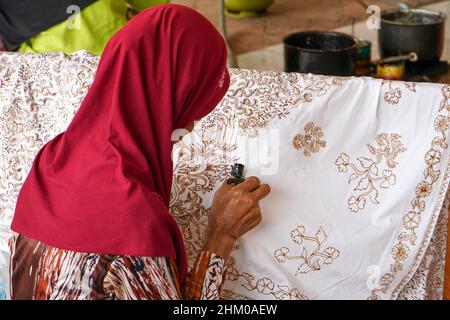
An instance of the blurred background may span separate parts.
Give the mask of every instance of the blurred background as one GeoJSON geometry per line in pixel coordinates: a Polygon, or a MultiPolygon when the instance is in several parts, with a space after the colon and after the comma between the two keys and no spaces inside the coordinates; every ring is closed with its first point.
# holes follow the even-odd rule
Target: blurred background
{"type": "Polygon", "coordinates": [[[446,16],[450,15],[450,1],[420,0],[385,0],[381,1],[363,0],[224,0],[223,5],[221,0],[174,0],[171,2],[190,6],[205,16],[221,30],[226,29],[226,36],[230,49],[230,66],[253,69],[339,75],[367,75],[387,79],[450,83],[450,75],[447,61],[450,57],[450,33],[446,16]],[[337,45],[334,38],[320,34],[302,35],[304,39],[294,38],[289,50],[283,40],[288,35],[299,33],[303,34],[307,31],[327,31],[340,32],[356,39],[357,54],[356,65],[351,71],[336,68],[335,66],[348,64],[348,57],[319,54],[312,56],[297,51],[305,49],[332,50],[345,48],[347,39],[337,45]],[[379,15],[377,20],[386,21],[376,28],[369,26],[376,10],[379,15]],[[383,14],[392,11],[398,11],[394,16],[388,17],[383,14]],[[435,51],[432,58],[425,57],[431,50],[435,51]],[[319,66],[328,62],[330,66],[319,66]],[[423,9],[432,11],[423,13],[423,9]],[[379,44],[383,40],[381,51],[379,44]],[[404,14],[398,15],[403,10],[404,14]]]}
{"type": "MultiPolygon", "coordinates": [[[[365,12],[370,4],[379,5],[381,9],[396,8],[395,1],[388,1],[362,0],[274,0],[270,6],[256,18],[237,18],[226,17],[226,24],[229,38],[229,42],[234,53],[238,55],[261,49],[279,43],[286,34],[296,31],[313,30],[332,30],[352,23],[353,18],[358,22],[365,21],[369,15],[365,12]]],[[[173,0],[170,2],[186,5],[200,12],[217,26],[219,22],[219,8],[220,0],[173,0]]],[[[402,2],[407,4],[413,8],[439,2],[435,0],[403,0],[402,2]]],[[[239,0],[229,1],[225,0],[225,4],[228,2],[241,4],[244,9],[247,2],[249,7],[256,6],[260,3],[266,3],[266,0],[239,0]]]]}
{"type": "Polygon", "coordinates": [[[450,34],[446,17],[450,14],[450,1],[422,0],[214,0],[43,0],[39,1],[27,0],[0,0],[0,50],[14,51],[26,53],[62,52],[70,54],[83,49],[99,56],[111,36],[121,28],[140,11],[155,5],[169,2],[188,6],[199,12],[212,22],[223,35],[227,42],[229,50],[229,67],[343,76],[373,76],[386,79],[442,82],[449,83],[450,34]]]}

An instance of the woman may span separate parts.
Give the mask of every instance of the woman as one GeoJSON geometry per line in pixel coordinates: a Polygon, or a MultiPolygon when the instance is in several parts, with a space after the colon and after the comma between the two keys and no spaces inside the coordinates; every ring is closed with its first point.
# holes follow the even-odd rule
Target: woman
{"type": "Polygon", "coordinates": [[[12,243],[11,281],[12,299],[217,299],[223,279],[224,263],[237,239],[261,221],[259,201],[268,195],[271,189],[252,176],[240,185],[224,184],[216,193],[211,212],[205,248],[188,276],[185,251],[180,231],[168,209],[172,178],[171,135],[175,129],[192,127],[192,122],[210,113],[227,91],[230,79],[226,67],[226,49],[223,39],[209,22],[193,10],[178,5],[163,5],[145,11],[138,15],[109,41],[101,58],[94,82],[68,129],[48,143],[38,154],[18,198],[12,229],[20,234],[12,243]]]}
{"type": "Polygon", "coordinates": [[[24,53],[63,52],[69,54],[80,50],[84,50],[100,56],[109,38],[128,22],[128,10],[140,11],[160,3],[167,3],[168,0],[38,0],[0,0],[0,50],[16,51],[24,53]]]}

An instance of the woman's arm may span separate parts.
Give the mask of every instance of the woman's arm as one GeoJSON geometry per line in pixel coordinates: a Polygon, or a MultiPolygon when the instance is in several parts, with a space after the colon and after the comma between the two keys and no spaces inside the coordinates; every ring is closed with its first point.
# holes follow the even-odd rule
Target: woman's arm
{"type": "Polygon", "coordinates": [[[222,285],[225,278],[225,262],[228,258],[237,239],[260,223],[261,219],[261,213],[258,202],[270,193],[270,189],[268,185],[260,185],[259,179],[255,177],[250,177],[241,184],[237,186],[233,184],[224,183],[216,193],[214,198],[208,225],[207,238],[204,251],[201,252],[197,258],[193,268],[189,273],[184,288],[181,290],[183,299],[205,299],[212,300],[219,299],[222,285]]]}
{"type": "Polygon", "coordinates": [[[180,299],[196,300],[201,299],[212,300],[219,299],[221,289],[225,276],[225,262],[228,258],[236,240],[261,222],[261,214],[258,202],[269,194],[270,188],[266,185],[260,185],[259,179],[251,177],[238,186],[225,183],[215,194],[208,225],[207,238],[204,250],[200,252],[193,267],[190,271],[184,286],[180,288],[176,264],[173,259],[156,257],[138,257],[120,256],[115,259],[105,279],[105,286],[115,299],[180,299]]]}

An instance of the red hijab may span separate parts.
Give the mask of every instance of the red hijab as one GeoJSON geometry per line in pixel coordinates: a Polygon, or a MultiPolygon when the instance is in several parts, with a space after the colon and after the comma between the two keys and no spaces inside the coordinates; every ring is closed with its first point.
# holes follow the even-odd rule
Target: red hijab
{"type": "Polygon", "coordinates": [[[226,67],[226,47],[222,38],[211,23],[192,9],[178,5],[161,5],[144,11],[135,17],[109,41],[101,58],[93,84],[68,129],[45,145],[37,155],[32,168],[20,192],[12,225],[14,231],[57,248],[82,252],[140,256],[171,257],[177,260],[181,283],[187,274],[186,255],[180,230],[168,209],[172,180],[171,135],[174,130],[206,115],[219,103],[228,89],[229,77],[226,67]]]}

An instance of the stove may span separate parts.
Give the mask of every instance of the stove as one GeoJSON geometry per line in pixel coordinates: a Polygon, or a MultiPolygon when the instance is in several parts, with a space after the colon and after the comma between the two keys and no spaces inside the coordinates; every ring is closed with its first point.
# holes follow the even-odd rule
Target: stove
{"type": "Polygon", "coordinates": [[[427,62],[416,62],[414,63],[410,62],[406,62],[404,79],[405,81],[426,82],[433,82],[432,77],[438,76],[438,75],[446,73],[449,69],[449,63],[446,60],[427,62]]]}

